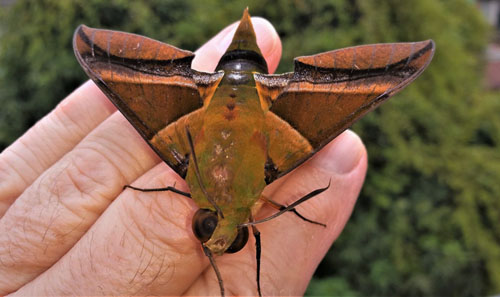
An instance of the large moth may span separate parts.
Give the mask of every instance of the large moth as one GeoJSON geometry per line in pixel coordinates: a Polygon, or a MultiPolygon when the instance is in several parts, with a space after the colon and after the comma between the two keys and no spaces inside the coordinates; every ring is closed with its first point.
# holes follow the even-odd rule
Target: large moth
{"type": "MultiPolygon", "coordinates": [[[[217,275],[222,295],[224,295],[224,286],[213,256],[238,251],[247,243],[250,227],[256,238],[257,278],[256,290],[260,296],[260,236],[254,225],[262,221],[254,221],[252,213],[264,187],[298,166],[368,112],[405,87],[423,72],[432,59],[435,47],[432,40],[418,42],[365,45],[296,58],[294,72],[269,76],[267,65],[258,46],[248,11],[245,10],[232,42],[220,60],[214,73],[197,72],[190,67],[195,54],[148,38],[128,33],[88,28],[82,25],[76,29],[73,42],[76,57],[85,71],[137,130],[159,156],[188,183],[190,193],[182,192],[172,187],[161,189],[134,189],[145,191],[167,190],[192,198],[199,207],[193,218],[193,230],[217,275]]],[[[325,188],[315,190],[287,207],[283,206],[277,214],[292,211],[305,220],[293,207],[322,192],[325,188]]]]}

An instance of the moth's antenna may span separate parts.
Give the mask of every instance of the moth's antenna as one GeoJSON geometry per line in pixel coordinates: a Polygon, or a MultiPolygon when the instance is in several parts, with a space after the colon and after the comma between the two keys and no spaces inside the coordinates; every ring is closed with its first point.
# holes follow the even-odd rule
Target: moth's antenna
{"type": "Polygon", "coordinates": [[[224,287],[222,278],[218,269],[216,265],[215,260],[210,250],[202,243],[202,247],[205,254],[208,258],[212,267],[214,270],[216,274],[218,281],[221,293],[221,297],[224,297],[225,295],[224,287]]]}
{"type": "Polygon", "coordinates": [[[263,219],[257,221],[244,223],[237,226],[240,227],[252,226],[254,225],[269,221],[269,220],[273,219],[294,208],[300,204],[318,195],[326,190],[330,187],[331,181],[331,179],[326,187],[314,190],[296,201],[290,205],[276,213],[275,214],[263,219]]]}
{"type": "Polygon", "coordinates": [[[202,182],[201,175],[199,171],[199,169],[196,156],[192,139],[188,126],[186,126],[186,133],[188,140],[191,152],[193,159],[195,170],[195,174],[196,176],[201,190],[206,197],[209,202],[213,205],[216,210],[217,214],[222,218],[224,218],[224,216],[221,209],[220,209],[212,198],[206,190],[202,182]]]}

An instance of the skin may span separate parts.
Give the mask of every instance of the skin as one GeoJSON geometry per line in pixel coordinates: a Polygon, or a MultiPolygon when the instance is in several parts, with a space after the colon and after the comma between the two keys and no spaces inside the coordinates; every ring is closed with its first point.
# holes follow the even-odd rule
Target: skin
{"type": "MultiPolygon", "coordinates": [[[[191,230],[191,219],[197,208],[193,201],[171,192],[147,193],[121,189],[125,183],[148,189],[175,185],[180,190],[189,191],[184,181],[156,156],[144,141],[92,82],[87,82],[62,101],[57,107],[0,155],[0,295],[175,295],[219,295],[219,289],[214,273],[191,230]]],[[[325,192],[300,206],[299,211],[307,217],[328,224],[324,228],[302,221],[291,213],[258,226],[262,237],[262,292],[266,295],[303,295],[314,271],[334,240],[338,237],[349,217],[364,180],[367,164],[366,151],[360,139],[352,132],[346,131],[306,163],[265,189],[263,194],[280,203],[289,204],[310,191],[325,186],[331,178],[331,187],[325,192]]],[[[216,258],[228,295],[256,295],[254,241],[252,237],[246,247],[237,253],[216,258]]],[[[211,71],[229,43],[236,27],[233,23],[199,49],[193,67],[199,70],[211,71]]],[[[259,44],[271,71],[275,70],[281,54],[281,43],[272,26],[263,19],[253,18],[259,44]]],[[[264,217],[275,211],[264,205],[256,219],[264,217]]]]}

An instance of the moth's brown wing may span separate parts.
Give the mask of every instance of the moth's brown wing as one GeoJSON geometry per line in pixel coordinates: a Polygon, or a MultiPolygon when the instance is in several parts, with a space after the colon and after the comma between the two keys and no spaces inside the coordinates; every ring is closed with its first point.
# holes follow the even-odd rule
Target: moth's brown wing
{"type": "Polygon", "coordinates": [[[269,158],[266,168],[266,174],[268,183],[285,174],[303,162],[368,112],[402,89],[420,75],[430,62],[433,56],[435,46],[432,40],[422,42],[365,45],[332,51],[311,56],[299,57],[295,59],[295,72],[279,75],[254,74],[262,106],[270,106],[267,122],[270,137],[269,158]],[[305,140],[310,146],[304,145],[305,140]]]}
{"type": "Polygon", "coordinates": [[[127,33],[105,30],[93,29],[82,25],[75,31],[73,45],[76,57],[85,71],[137,130],[163,160],[183,178],[186,174],[189,149],[185,144],[184,125],[189,125],[191,130],[196,130],[199,124],[204,99],[212,95],[223,74],[219,73],[210,74],[197,72],[191,69],[191,62],[194,57],[193,53],[141,36],[127,33]],[[182,121],[176,122],[182,117],[182,121]]]}

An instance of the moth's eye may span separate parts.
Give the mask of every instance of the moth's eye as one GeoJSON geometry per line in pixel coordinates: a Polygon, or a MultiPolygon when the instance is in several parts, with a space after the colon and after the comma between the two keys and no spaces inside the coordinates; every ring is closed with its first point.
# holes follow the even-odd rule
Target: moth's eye
{"type": "Polygon", "coordinates": [[[241,228],[238,230],[238,234],[236,238],[231,245],[225,252],[228,253],[234,253],[240,251],[246,244],[248,240],[249,236],[249,232],[247,227],[243,227],[245,228],[241,228]]]}
{"type": "Polygon", "coordinates": [[[213,233],[217,225],[218,221],[217,212],[206,209],[199,209],[193,217],[192,226],[193,232],[196,237],[203,243],[209,240],[213,233]]]}

